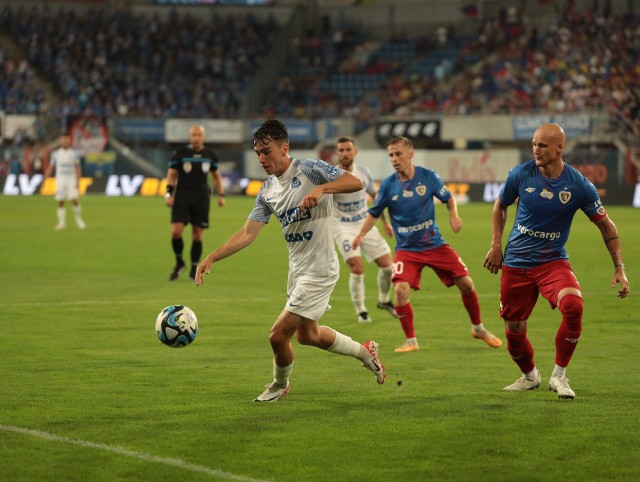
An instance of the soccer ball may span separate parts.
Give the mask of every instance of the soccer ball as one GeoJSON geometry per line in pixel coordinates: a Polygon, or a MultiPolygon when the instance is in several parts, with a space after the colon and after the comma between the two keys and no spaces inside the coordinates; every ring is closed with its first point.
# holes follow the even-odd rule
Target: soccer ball
{"type": "Polygon", "coordinates": [[[174,347],[183,347],[188,345],[194,341],[198,333],[198,322],[195,313],[189,308],[183,305],[170,305],[163,309],[158,315],[155,322],[155,328],[158,339],[167,346],[174,347]]]}

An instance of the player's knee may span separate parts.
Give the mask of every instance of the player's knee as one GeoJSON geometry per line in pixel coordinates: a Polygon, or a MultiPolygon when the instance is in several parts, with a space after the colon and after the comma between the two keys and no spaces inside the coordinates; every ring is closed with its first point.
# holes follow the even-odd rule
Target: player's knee
{"type": "Polygon", "coordinates": [[[468,276],[464,276],[456,279],[455,282],[456,286],[458,287],[461,293],[465,294],[470,293],[474,291],[474,285],[472,279],[468,276]]]}
{"type": "Polygon", "coordinates": [[[352,258],[352,259],[348,260],[347,263],[349,267],[351,273],[356,275],[360,275],[364,274],[364,268],[362,263],[361,260],[356,260],[352,258]]]}
{"type": "Polygon", "coordinates": [[[313,346],[317,346],[319,341],[317,333],[309,332],[301,332],[299,329],[296,333],[296,338],[299,344],[304,345],[313,346]]]}
{"type": "Polygon", "coordinates": [[[269,335],[269,342],[273,349],[274,348],[278,348],[285,344],[286,340],[284,335],[281,331],[277,330],[272,330],[269,335]]]}
{"type": "Polygon", "coordinates": [[[583,310],[583,299],[579,296],[575,294],[567,294],[560,300],[559,305],[559,309],[565,318],[571,320],[580,320],[582,316],[583,310]]]}
{"type": "Polygon", "coordinates": [[[528,330],[528,320],[520,320],[516,321],[510,320],[504,320],[505,326],[505,333],[522,333],[526,334],[528,330]]]}
{"type": "Polygon", "coordinates": [[[394,292],[395,305],[399,306],[403,306],[409,302],[409,290],[396,289],[394,292]]]}
{"type": "Polygon", "coordinates": [[[306,334],[300,333],[299,330],[296,334],[296,338],[299,344],[304,345],[309,345],[311,344],[311,340],[309,338],[306,334]]]}

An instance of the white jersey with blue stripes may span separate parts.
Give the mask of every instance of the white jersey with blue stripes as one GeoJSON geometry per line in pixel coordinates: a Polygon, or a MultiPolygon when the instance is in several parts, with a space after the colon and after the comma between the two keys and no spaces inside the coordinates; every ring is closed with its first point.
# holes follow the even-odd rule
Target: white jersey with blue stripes
{"type": "Polygon", "coordinates": [[[319,205],[311,209],[301,209],[300,206],[304,197],[316,186],[337,180],[345,171],[337,167],[318,159],[308,159],[300,160],[292,159],[291,166],[280,176],[271,175],[263,185],[255,200],[254,207],[248,218],[254,221],[268,223],[272,213],[281,224],[282,232],[289,251],[289,272],[317,276],[332,276],[339,270],[339,266],[333,240],[332,218],[333,214],[333,196],[327,193],[321,197],[319,205]]]}
{"type": "Polygon", "coordinates": [[[371,172],[368,168],[353,163],[352,174],[360,179],[363,183],[364,187],[362,190],[351,193],[344,193],[334,194],[334,220],[338,223],[353,223],[362,224],[368,213],[367,195],[374,197],[376,191],[376,187],[371,172]]]}
{"type": "Polygon", "coordinates": [[[55,168],[55,176],[58,181],[63,180],[71,180],[76,181],[76,166],[80,166],[80,157],[77,151],[72,148],[58,148],[51,152],[50,158],[50,162],[55,168]]]}

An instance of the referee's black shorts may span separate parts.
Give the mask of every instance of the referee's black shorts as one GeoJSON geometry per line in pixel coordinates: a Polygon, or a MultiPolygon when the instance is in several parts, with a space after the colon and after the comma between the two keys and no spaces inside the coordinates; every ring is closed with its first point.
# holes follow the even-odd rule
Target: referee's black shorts
{"type": "Polygon", "coordinates": [[[171,223],[178,223],[191,224],[205,229],[209,227],[210,196],[208,192],[180,192],[175,194],[174,204],[171,210],[171,223]]]}

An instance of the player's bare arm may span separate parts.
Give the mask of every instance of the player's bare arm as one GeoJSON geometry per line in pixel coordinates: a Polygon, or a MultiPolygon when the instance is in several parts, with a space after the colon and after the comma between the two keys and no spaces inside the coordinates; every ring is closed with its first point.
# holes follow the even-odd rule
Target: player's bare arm
{"type": "Polygon", "coordinates": [[[385,235],[390,238],[393,238],[394,236],[393,226],[387,221],[384,211],[383,211],[381,215],[382,222],[385,235]]]}
{"type": "Polygon", "coordinates": [[[254,241],[265,224],[250,219],[245,223],[244,227],[229,237],[225,243],[205,257],[205,258],[197,267],[195,279],[196,286],[201,286],[204,282],[203,274],[209,274],[213,263],[219,261],[232,255],[248,246],[254,241]]]}
{"type": "Polygon", "coordinates": [[[462,223],[461,219],[458,214],[457,207],[457,203],[454,197],[452,195],[447,201],[447,207],[449,212],[450,220],[450,225],[454,233],[458,233],[462,228],[462,223]]]}
{"type": "Polygon", "coordinates": [[[629,282],[626,276],[625,267],[623,261],[621,243],[619,237],[618,231],[615,225],[607,215],[603,218],[595,222],[596,226],[599,228],[606,246],[613,262],[615,270],[610,287],[615,288],[617,284],[620,284],[620,289],[617,296],[624,299],[629,293],[630,289],[629,282]]]}
{"type": "Polygon", "coordinates": [[[504,257],[502,242],[503,233],[507,218],[507,206],[502,204],[499,198],[494,204],[492,215],[492,241],[491,246],[484,260],[483,266],[493,274],[497,274],[501,268],[504,257]]]}
{"type": "Polygon", "coordinates": [[[318,205],[323,194],[344,193],[349,193],[358,191],[364,188],[361,180],[349,172],[344,172],[337,180],[314,187],[303,199],[301,205],[301,209],[309,209],[318,205]]]}
{"type": "MultiPolygon", "coordinates": [[[[388,221],[384,209],[381,214],[380,218],[382,222],[384,233],[385,233],[387,237],[393,238],[393,228],[389,222],[388,221]]],[[[377,191],[370,196],[372,202],[374,203],[378,193],[377,194],[377,191]]]]}
{"type": "Polygon", "coordinates": [[[378,218],[368,213],[365,219],[360,231],[356,237],[352,242],[353,249],[357,249],[360,245],[363,237],[370,231],[377,222],[378,218]]]}
{"type": "Polygon", "coordinates": [[[224,192],[222,184],[222,177],[218,169],[212,172],[213,179],[214,185],[216,192],[218,195],[218,203],[219,207],[223,207],[225,204],[224,192]]]}
{"type": "Polygon", "coordinates": [[[166,182],[167,190],[165,197],[167,207],[172,207],[174,203],[174,194],[178,176],[178,170],[169,168],[167,172],[166,182]]]}

